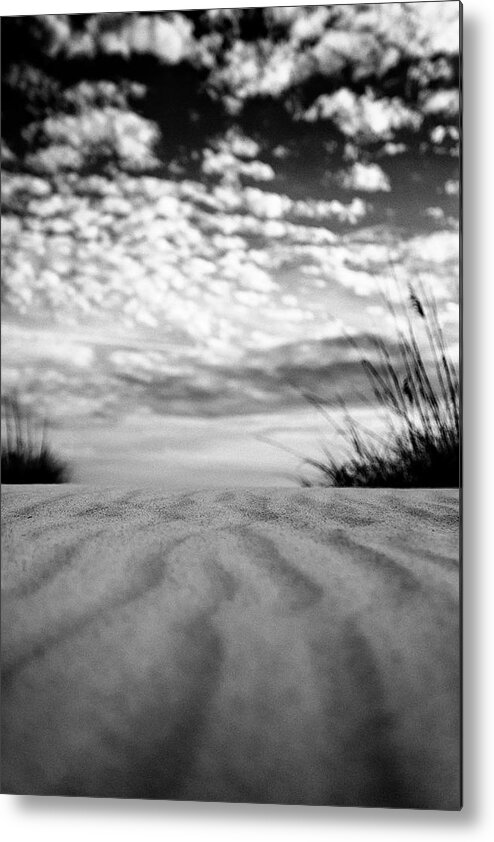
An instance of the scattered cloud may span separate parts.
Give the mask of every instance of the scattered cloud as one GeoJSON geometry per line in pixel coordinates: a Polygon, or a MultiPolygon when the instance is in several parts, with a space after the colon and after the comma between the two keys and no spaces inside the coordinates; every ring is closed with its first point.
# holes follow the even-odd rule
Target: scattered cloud
{"type": "Polygon", "coordinates": [[[390,192],[391,188],[390,181],[379,165],[375,164],[366,164],[355,162],[351,167],[337,174],[336,179],[346,191],[347,190],[366,192],[390,192]]]}
{"type": "Polygon", "coordinates": [[[401,154],[407,151],[408,146],[407,148],[406,144],[402,143],[386,142],[381,151],[382,155],[393,157],[401,154]]]}
{"type": "Polygon", "coordinates": [[[318,97],[312,106],[301,115],[302,119],[309,122],[321,120],[332,120],[344,135],[364,143],[377,140],[392,140],[396,132],[404,128],[409,128],[416,131],[421,127],[422,115],[405,105],[398,97],[390,98],[386,97],[378,98],[370,91],[360,96],[347,88],[341,88],[333,94],[323,94],[318,97]]]}
{"type": "Polygon", "coordinates": [[[444,183],[444,192],[449,196],[458,196],[460,191],[460,184],[458,179],[450,179],[444,183]]]}
{"type": "Polygon", "coordinates": [[[252,160],[244,161],[240,160],[234,155],[227,151],[214,151],[210,149],[205,149],[203,155],[202,172],[206,175],[211,175],[219,177],[224,181],[237,182],[239,177],[242,176],[258,181],[270,181],[275,178],[275,174],[271,166],[260,161],[252,160]]]}
{"type": "Polygon", "coordinates": [[[355,82],[367,79],[380,79],[395,72],[401,62],[410,62],[417,78],[428,84],[432,78],[447,78],[448,57],[457,54],[459,47],[458,7],[453,1],[440,4],[397,3],[386,6],[367,4],[348,6],[265,9],[268,37],[255,42],[241,40],[237,17],[220,19],[232,25],[237,36],[218,67],[213,64],[210,83],[214,90],[223,92],[232,111],[238,112],[246,99],[261,95],[279,97],[291,88],[302,84],[316,74],[337,78],[345,72],[355,82]]]}
{"type": "Polygon", "coordinates": [[[425,92],[422,98],[422,111],[427,115],[434,115],[438,114],[453,118],[457,117],[459,112],[459,91],[456,89],[445,89],[425,92]]]}
{"type": "Polygon", "coordinates": [[[22,388],[35,404],[44,400],[51,414],[115,419],[132,409],[147,407],[151,415],[270,412],[291,406],[298,399],[293,382],[353,394],[360,366],[344,337],[353,334],[365,345],[370,326],[390,339],[394,327],[380,308],[383,291],[394,303],[406,305],[409,285],[419,279],[434,292],[451,348],[457,340],[458,227],[455,220],[458,139],[457,110],[458,3],[445,2],[278,7],[252,12],[235,9],[191,13],[95,14],[76,20],[67,14],[37,17],[43,68],[22,66],[14,55],[5,73],[7,119],[3,161],[2,273],[5,329],[3,347],[5,384],[22,388]],[[260,37],[248,34],[256,19],[260,37]]]}
{"type": "Polygon", "coordinates": [[[73,170],[78,171],[98,158],[113,159],[124,168],[143,170],[155,167],[159,164],[152,151],[159,137],[157,127],[150,121],[130,111],[121,111],[112,107],[90,108],[78,115],[59,115],[45,118],[42,123],[29,126],[25,133],[27,141],[38,133],[42,135],[47,146],[28,156],[28,163],[35,168],[47,172],[57,172],[61,170],[73,170]]]}
{"type": "Polygon", "coordinates": [[[135,55],[144,54],[152,55],[166,64],[176,64],[193,55],[195,44],[192,33],[193,27],[191,21],[182,14],[174,13],[166,13],[157,15],[116,13],[118,14],[92,15],[81,28],[73,29],[67,16],[44,15],[44,21],[51,29],[51,54],[55,55],[62,52],[68,57],[81,56],[93,57],[99,53],[121,56],[128,59],[135,55]]]}

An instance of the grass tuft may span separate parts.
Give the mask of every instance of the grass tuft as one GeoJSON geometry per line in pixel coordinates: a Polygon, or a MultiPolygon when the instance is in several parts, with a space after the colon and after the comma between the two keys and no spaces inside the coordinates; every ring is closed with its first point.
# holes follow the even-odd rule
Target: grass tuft
{"type": "MultiPolygon", "coordinates": [[[[397,356],[392,357],[384,341],[376,337],[374,341],[375,358],[361,357],[361,362],[374,397],[386,420],[385,436],[376,436],[362,430],[343,404],[344,426],[340,428],[349,447],[349,457],[339,463],[326,447],[320,459],[305,459],[305,464],[316,471],[315,479],[301,478],[303,486],[420,487],[460,487],[460,394],[458,372],[447,352],[436,303],[422,288],[419,293],[410,285],[404,321],[404,326],[392,304],[388,302],[388,307],[394,319],[397,337],[397,356]],[[425,346],[418,343],[416,319],[424,330],[425,346]]],[[[327,401],[309,396],[309,400],[331,421],[327,401]]],[[[358,350],[358,343],[349,336],[348,341],[358,350]]]]}
{"type": "Polygon", "coordinates": [[[17,397],[6,397],[2,399],[3,409],[2,441],[1,464],[1,478],[2,484],[64,483],[70,480],[70,472],[67,464],[53,453],[46,440],[46,423],[43,424],[41,434],[30,416],[20,405],[17,397]]]}

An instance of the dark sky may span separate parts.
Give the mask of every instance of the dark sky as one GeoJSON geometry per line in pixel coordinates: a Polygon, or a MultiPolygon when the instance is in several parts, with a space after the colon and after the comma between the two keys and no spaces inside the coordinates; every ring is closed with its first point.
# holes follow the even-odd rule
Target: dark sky
{"type": "Polygon", "coordinates": [[[182,12],[58,15],[2,19],[2,223],[3,389],[15,388],[38,414],[47,413],[57,427],[59,439],[86,478],[125,477],[161,452],[164,430],[177,472],[185,462],[212,474],[233,469],[251,482],[259,456],[251,437],[270,426],[308,431],[299,388],[343,396],[353,405],[363,384],[358,359],[345,337],[355,336],[365,351],[374,332],[392,345],[395,326],[383,303],[383,293],[397,304],[407,301],[410,283],[428,285],[436,300],[451,351],[458,345],[459,94],[458,89],[459,5],[456,1],[182,12]]]}

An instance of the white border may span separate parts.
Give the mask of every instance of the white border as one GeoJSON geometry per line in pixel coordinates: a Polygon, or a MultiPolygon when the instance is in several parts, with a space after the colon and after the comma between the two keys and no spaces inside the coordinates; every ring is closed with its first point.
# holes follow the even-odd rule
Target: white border
{"type": "MultiPolygon", "coordinates": [[[[439,842],[459,838],[478,840],[491,838],[494,830],[493,756],[494,752],[494,679],[492,670],[494,634],[494,554],[490,529],[494,518],[494,495],[491,488],[494,474],[494,406],[492,398],[494,383],[494,277],[491,253],[494,243],[494,216],[492,208],[493,172],[492,140],[493,136],[492,54],[494,47],[494,4],[481,0],[465,0],[464,9],[464,476],[465,482],[464,511],[464,687],[465,807],[461,813],[424,813],[408,811],[204,804],[0,796],[0,822],[5,839],[39,842],[87,842],[88,838],[125,841],[162,839],[199,840],[205,842],[258,839],[279,842],[343,839],[347,842],[384,842],[399,837],[401,842],[421,837],[439,842]]],[[[1,15],[204,8],[214,5],[200,0],[189,2],[104,2],[103,9],[98,2],[3,0],[1,15]]],[[[215,7],[270,5],[266,2],[220,2],[215,7]]]]}

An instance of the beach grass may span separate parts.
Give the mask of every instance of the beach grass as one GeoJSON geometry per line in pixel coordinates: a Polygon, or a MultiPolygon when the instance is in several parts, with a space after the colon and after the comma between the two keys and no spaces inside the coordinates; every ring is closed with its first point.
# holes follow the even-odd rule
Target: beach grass
{"type": "MultiPolygon", "coordinates": [[[[321,457],[304,459],[311,473],[300,480],[303,486],[372,487],[430,487],[457,488],[460,484],[460,388],[458,371],[447,350],[436,301],[422,286],[418,292],[409,285],[408,298],[402,314],[387,300],[387,306],[395,324],[396,344],[393,353],[383,339],[374,336],[372,343],[374,354],[361,354],[361,362],[377,409],[384,418],[384,434],[376,434],[362,429],[342,401],[338,406],[344,422],[336,425],[327,401],[312,395],[306,395],[307,399],[320,410],[343,438],[347,446],[347,457],[339,460],[332,456],[330,447],[324,446],[321,457]],[[425,341],[418,341],[419,332],[425,341]]],[[[348,340],[358,352],[358,342],[349,336],[348,340]]]]}
{"type": "Polygon", "coordinates": [[[53,452],[47,441],[47,426],[46,422],[39,426],[22,406],[16,396],[2,397],[3,419],[2,417],[1,484],[35,484],[62,483],[70,481],[70,472],[68,464],[53,452]]]}

